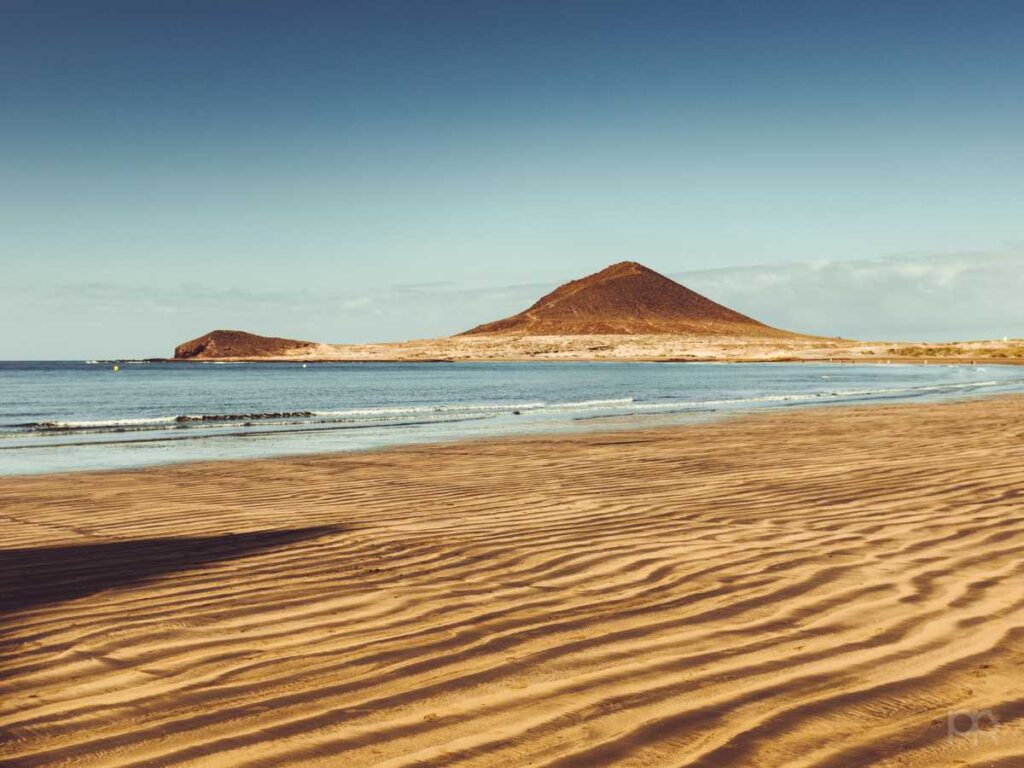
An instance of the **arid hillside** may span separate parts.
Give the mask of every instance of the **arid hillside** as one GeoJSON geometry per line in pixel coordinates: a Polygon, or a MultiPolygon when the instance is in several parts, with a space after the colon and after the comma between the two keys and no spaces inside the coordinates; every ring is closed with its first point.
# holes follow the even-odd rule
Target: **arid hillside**
{"type": "Polygon", "coordinates": [[[590,335],[697,334],[705,336],[788,336],[792,334],[768,326],[715,302],[636,262],[626,261],[612,265],[597,273],[566,283],[540,299],[525,311],[507,318],[475,327],[464,334],[573,335],[590,335]]]}
{"type": "Polygon", "coordinates": [[[312,342],[272,337],[267,337],[236,330],[214,330],[195,339],[182,343],[175,348],[174,359],[209,359],[251,357],[272,357],[315,348],[316,344],[312,342]]]}

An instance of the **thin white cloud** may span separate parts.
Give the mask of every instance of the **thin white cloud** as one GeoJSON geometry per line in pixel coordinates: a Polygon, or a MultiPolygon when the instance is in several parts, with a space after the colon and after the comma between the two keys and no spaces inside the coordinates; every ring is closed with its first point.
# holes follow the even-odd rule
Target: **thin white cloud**
{"type": "Polygon", "coordinates": [[[1001,252],[961,253],[926,256],[903,256],[859,261],[811,262],[678,273],[671,276],[715,300],[776,326],[800,331],[866,339],[939,339],[1024,337],[1024,249],[1016,248],[1001,252]]]}
{"type": "MultiPolygon", "coordinates": [[[[447,335],[520,311],[556,286],[544,282],[475,289],[440,281],[432,284],[394,285],[366,291],[221,289],[194,282],[175,286],[80,284],[47,287],[7,285],[0,288],[0,326],[13,330],[0,339],[0,357],[10,359],[169,355],[175,344],[217,327],[332,342],[382,341],[447,335]]],[[[865,339],[948,339],[1024,337],[1024,246],[1000,252],[910,256],[854,261],[820,261],[674,273],[670,276],[717,301],[773,325],[797,331],[865,339]]]]}

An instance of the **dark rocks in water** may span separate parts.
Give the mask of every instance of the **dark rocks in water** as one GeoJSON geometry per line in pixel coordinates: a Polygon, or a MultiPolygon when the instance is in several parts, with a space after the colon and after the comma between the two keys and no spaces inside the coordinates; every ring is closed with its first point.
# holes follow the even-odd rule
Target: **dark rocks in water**
{"type": "Polygon", "coordinates": [[[315,415],[313,411],[293,411],[289,412],[275,412],[240,414],[219,414],[185,415],[176,416],[175,422],[179,423],[218,421],[246,421],[290,418],[311,417],[315,415]]]}

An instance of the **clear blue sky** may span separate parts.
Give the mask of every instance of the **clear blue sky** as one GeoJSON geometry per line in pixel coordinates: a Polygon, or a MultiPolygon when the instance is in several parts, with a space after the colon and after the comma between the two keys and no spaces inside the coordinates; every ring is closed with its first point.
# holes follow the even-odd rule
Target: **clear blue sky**
{"type": "Polygon", "coordinates": [[[237,0],[6,1],[0,26],[0,252],[5,280],[0,357],[116,354],[90,341],[116,334],[124,354],[163,354],[174,341],[226,324],[337,341],[449,333],[520,307],[452,307],[451,327],[402,311],[402,287],[441,283],[467,289],[557,282],[630,258],[667,273],[781,263],[999,249],[1024,239],[1024,3],[1015,2],[728,2],[523,2],[322,2],[237,0]],[[364,302],[392,301],[375,328],[346,320],[364,302]],[[280,305],[310,297],[311,314],[281,312],[280,305]]]}

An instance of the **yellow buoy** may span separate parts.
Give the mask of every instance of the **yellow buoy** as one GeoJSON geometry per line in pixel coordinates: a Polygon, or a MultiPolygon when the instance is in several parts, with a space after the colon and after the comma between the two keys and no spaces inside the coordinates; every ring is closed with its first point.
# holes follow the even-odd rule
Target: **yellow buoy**
{"type": "Polygon", "coordinates": [[[119,372],[120,368],[119,365],[115,364],[114,364],[112,369],[114,373],[115,372],[119,372]]]}

